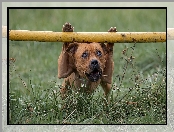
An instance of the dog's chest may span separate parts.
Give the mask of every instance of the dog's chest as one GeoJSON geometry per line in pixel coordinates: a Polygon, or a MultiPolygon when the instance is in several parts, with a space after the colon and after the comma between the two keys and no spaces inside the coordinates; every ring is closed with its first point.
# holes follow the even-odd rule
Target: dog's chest
{"type": "Polygon", "coordinates": [[[88,80],[84,78],[79,78],[80,82],[80,87],[83,88],[87,88],[88,80]]]}
{"type": "Polygon", "coordinates": [[[94,82],[92,82],[85,78],[81,78],[79,79],[80,81],[80,87],[87,90],[88,89],[92,89],[96,88],[99,84],[101,80],[99,79],[98,81],[94,82]]]}

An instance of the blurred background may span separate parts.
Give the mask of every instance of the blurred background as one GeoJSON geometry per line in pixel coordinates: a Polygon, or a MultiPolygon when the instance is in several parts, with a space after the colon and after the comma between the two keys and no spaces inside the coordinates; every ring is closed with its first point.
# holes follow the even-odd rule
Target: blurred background
{"type": "MultiPolygon", "coordinates": [[[[58,69],[57,60],[62,48],[62,42],[40,42],[18,41],[9,41],[9,55],[10,59],[9,74],[10,80],[9,84],[10,100],[10,123],[38,123],[45,122],[54,124],[57,117],[60,113],[56,110],[55,114],[49,111],[51,109],[57,109],[57,107],[53,107],[53,103],[57,102],[50,96],[51,92],[47,90],[52,89],[57,92],[61,84],[62,80],[57,78],[57,73],[58,69]],[[19,111],[25,106],[30,104],[42,107],[42,109],[38,108],[35,112],[39,111],[43,114],[46,109],[49,109],[46,118],[53,117],[49,122],[38,118],[28,121],[27,113],[21,116],[21,120],[17,120],[19,111]],[[22,105],[20,102],[12,101],[21,97],[22,105]],[[27,92],[32,88],[33,94],[27,92]],[[37,104],[39,99],[44,101],[37,104]],[[44,102],[46,105],[43,106],[44,102]],[[18,108],[15,107],[17,104],[18,108]]],[[[9,29],[18,30],[52,31],[56,31],[61,32],[62,27],[65,22],[70,22],[74,27],[75,32],[107,32],[110,27],[117,27],[118,32],[166,32],[166,9],[9,9],[9,29]]],[[[165,115],[165,111],[166,83],[164,79],[166,70],[166,43],[139,43],[135,44],[121,43],[115,43],[114,48],[114,65],[115,65],[113,77],[113,87],[120,89],[121,92],[113,91],[113,97],[117,102],[121,96],[128,93],[130,87],[135,90],[125,98],[118,104],[122,105],[121,110],[124,115],[125,104],[124,100],[129,101],[134,97],[136,101],[141,104],[143,112],[147,113],[147,102],[156,100],[156,93],[159,100],[157,104],[151,105],[158,108],[159,114],[154,116],[152,110],[145,120],[143,118],[134,123],[143,123],[147,122],[154,123],[165,123],[166,120],[165,115]],[[148,96],[152,96],[152,98],[147,98],[145,93],[140,99],[137,95],[144,87],[149,88],[152,90],[148,96]],[[144,80],[137,83],[141,88],[136,89],[136,85],[138,78],[136,81],[137,76],[144,80]],[[126,61],[132,56],[135,58],[128,64],[126,61]],[[122,51],[126,49],[126,53],[124,55],[122,51]],[[157,76],[158,80],[155,80],[153,76],[157,76]],[[154,121],[158,116],[159,121],[154,121]],[[142,101],[143,97],[148,100],[142,101]]],[[[133,122],[132,115],[129,120],[125,123],[133,122]]],[[[103,91],[100,89],[97,98],[103,91]]],[[[139,109],[135,109],[140,113],[139,109]]],[[[127,119],[119,119],[123,121],[127,119]]],[[[112,123],[116,123],[113,119],[112,123]]],[[[82,119],[76,119],[79,120],[84,120],[82,119]]]]}

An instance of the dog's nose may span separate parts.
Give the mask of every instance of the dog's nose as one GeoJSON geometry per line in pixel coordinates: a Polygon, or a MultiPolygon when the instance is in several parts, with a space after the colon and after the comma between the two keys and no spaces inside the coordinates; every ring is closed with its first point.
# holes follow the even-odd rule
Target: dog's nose
{"type": "Polygon", "coordinates": [[[93,59],[92,61],[91,59],[91,65],[95,67],[98,66],[98,61],[93,59]]]}

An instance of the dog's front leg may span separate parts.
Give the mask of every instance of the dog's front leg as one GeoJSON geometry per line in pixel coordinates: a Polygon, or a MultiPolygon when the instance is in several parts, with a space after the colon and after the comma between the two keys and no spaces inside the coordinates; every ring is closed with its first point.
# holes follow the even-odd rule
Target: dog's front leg
{"type": "MultiPolygon", "coordinates": [[[[65,78],[69,76],[73,71],[73,60],[71,56],[69,56],[69,55],[66,51],[69,45],[70,44],[65,42],[63,45],[61,54],[60,55],[58,61],[58,78],[65,78]]],[[[75,27],[72,27],[70,23],[65,23],[65,25],[63,25],[62,31],[65,32],[73,32],[74,28],[75,27]]]]}
{"type": "MultiPolygon", "coordinates": [[[[101,85],[104,91],[106,96],[108,95],[111,89],[112,79],[112,77],[114,69],[113,53],[113,49],[114,43],[107,43],[106,47],[108,52],[107,53],[106,61],[104,70],[103,75],[106,75],[102,77],[101,81],[101,85]]],[[[116,27],[112,27],[107,31],[110,32],[117,32],[117,31],[116,27]]]]}

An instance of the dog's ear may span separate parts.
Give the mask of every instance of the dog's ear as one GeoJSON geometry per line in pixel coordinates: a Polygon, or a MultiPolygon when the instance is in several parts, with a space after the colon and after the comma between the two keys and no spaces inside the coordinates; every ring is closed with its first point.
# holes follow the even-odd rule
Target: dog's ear
{"type": "Polygon", "coordinates": [[[77,49],[78,44],[76,43],[72,43],[66,44],[66,42],[63,46],[63,48],[58,60],[58,78],[65,78],[72,74],[73,73],[75,68],[74,59],[73,55],[77,49]]]}
{"type": "Polygon", "coordinates": [[[100,43],[101,46],[103,50],[105,55],[109,53],[107,52],[109,52],[106,44],[102,43],[100,43]]]}
{"type": "Polygon", "coordinates": [[[70,56],[71,54],[71,56],[74,55],[78,47],[78,43],[70,43],[67,49],[66,50],[67,54],[68,52],[70,56]]]}
{"type": "Polygon", "coordinates": [[[105,66],[103,73],[103,75],[101,79],[103,80],[101,81],[111,84],[112,82],[112,77],[114,68],[113,53],[113,48],[114,44],[112,43],[106,43],[108,44],[104,46],[103,44],[103,48],[105,48],[102,50],[106,50],[103,52],[106,52],[105,57],[106,61],[105,66]]]}

